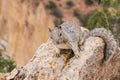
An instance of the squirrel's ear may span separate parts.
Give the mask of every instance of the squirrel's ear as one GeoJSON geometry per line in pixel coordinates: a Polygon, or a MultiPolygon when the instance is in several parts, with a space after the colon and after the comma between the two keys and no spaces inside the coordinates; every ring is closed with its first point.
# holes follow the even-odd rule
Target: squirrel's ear
{"type": "Polygon", "coordinates": [[[53,30],[51,28],[47,28],[49,29],[49,33],[50,32],[53,30]]]}

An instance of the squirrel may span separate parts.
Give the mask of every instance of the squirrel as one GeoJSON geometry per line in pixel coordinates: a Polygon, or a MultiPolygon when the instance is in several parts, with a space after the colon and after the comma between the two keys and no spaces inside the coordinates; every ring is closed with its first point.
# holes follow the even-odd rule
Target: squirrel
{"type": "Polygon", "coordinates": [[[117,48],[118,46],[116,41],[111,31],[104,28],[96,28],[86,34],[81,30],[81,26],[74,22],[70,21],[67,21],[58,26],[52,29],[49,28],[50,36],[50,37],[52,40],[52,41],[56,46],[59,50],[62,49],[72,49],[75,55],[76,56],[78,57],[80,53],[80,49],[79,46],[82,46],[87,38],[92,37],[98,37],[102,38],[105,43],[105,48],[104,59],[105,61],[112,57],[116,52],[117,54],[117,48]]]}

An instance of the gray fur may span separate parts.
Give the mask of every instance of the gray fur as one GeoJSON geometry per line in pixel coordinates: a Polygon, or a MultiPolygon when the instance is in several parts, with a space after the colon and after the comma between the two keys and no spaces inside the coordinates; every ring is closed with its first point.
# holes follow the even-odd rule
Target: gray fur
{"type": "Polygon", "coordinates": [[[78,46],[83,44],[86,39],[90,37],[100,37],[104,40],[106,44],[105,57],[106,60],[112,56],[112,55],[116,53],[117,49],[117,42],[115,40],[113,35],[110,30],[108,30],[104,28],[96,28],[91,31],[86,35],[81,31],[80,25],[77,25],[79,24],[72,22],[68,21],[66,22],[65,22],[59,26],[55,28],[50,31],[50,35],[53,42],[59,49],[72,49],[75,55],[75,56],[79,56],[80,53],[79,48],[78,46]],[[60,34],[62,35],[59,35],[60,34]]]}
{"type": "Polygon", "coordinates": [[[117,53],[117,49],[118,45],[111,31],[104,28],[96,28],[92,30],[85,38],[85,40],[91,36],[97,37],[101,37],[104,41],[106,45],[105,54],[105,60],[110,59],[108,58],[112,57],[113,54],[117,53]]]}

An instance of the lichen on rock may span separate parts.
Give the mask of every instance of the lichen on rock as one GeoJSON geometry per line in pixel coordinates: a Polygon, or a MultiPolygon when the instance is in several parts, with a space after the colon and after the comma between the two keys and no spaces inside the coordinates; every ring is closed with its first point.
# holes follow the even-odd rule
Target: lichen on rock
{"type": "MultiPolygon", "coordinates": [[[[104,47],[104,43],[102,39],[97,37],[92,37],[87,39],[83,46],[84,48],[84,49],[81,53],[79,58],[71,57],[68,61],[67,58],[70,55],[66,53],[62,53],[61,56],[57,57],[56,54],[57,49],[53,43],[49,40],[45,43],[40,46],[36,52],[36,53],[30,61],[24,67],[16,69],[18,70],[18,73],[16,73],[15,77],[11,77],[15,80],[19,79],[26,80],[67,80],[78,80],[97,79],[110,79],[114,77],[120,75],[120,74],[118,71],[119,67],[117,66],[120,65],[116,59],[116,62],[111,61],[111,62],[101,65],[104,54],[104,50],[103,52],[104,47]],[[113,69],[115,70],[110,70],[113,69]],[[113,77],[111,77],[112,75],[113,77]]],[[[10,78],[8,77],[12,74],[8,74],[10,75],[7,75],[7,79],[9,80],[10,78]]],[[[120,60],[120,58],[117,59],[120,60]]],[[[116,56],[119,57],[120,57],[120,56],[116,56]]]]}

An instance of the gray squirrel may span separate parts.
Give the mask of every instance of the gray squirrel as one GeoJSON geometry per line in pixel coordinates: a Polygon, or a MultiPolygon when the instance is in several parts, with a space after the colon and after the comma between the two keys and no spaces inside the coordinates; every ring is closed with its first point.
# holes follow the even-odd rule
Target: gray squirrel
{"type": "Polygon", "coordinates": [[[54,29],[49,29],[50,33],[50,38],[51,38],[53,43],[55,44],[58,49],[72,49],[75,55],[75,56],[79,56],[80,52],[80,50],[79,46],[82,46],[83,45],[85,40],[90,37],[99,37],[103,39],[105,43],[106,47],[105,45],[105,54],[104,52],[105,56],[105,60],[107,60],[114,55],[117,51],[118,44],[117,44],[116,40],[115,40],[113,35],[111,31],[104,28],[96,28],[92,30],[87,34],[83,34],[85,33],[83,32],[78,24],[74,22],[68,21],[67,21],[63,23],[57,27],[53,28],[54,29]]]}

